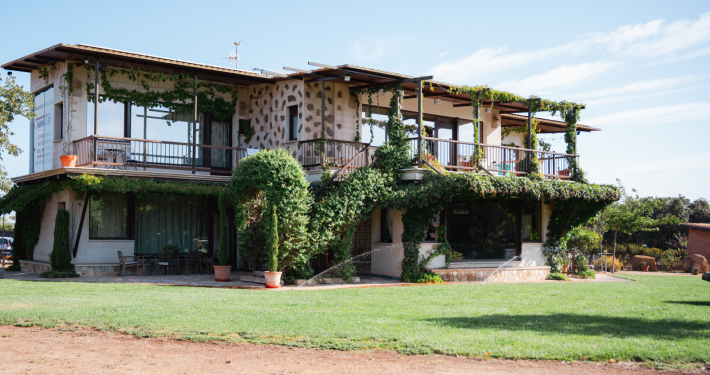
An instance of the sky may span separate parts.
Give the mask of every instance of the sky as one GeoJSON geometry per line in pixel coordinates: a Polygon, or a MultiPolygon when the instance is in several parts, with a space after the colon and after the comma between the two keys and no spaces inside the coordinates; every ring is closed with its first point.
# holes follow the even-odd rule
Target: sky
{"type": "MultiPolygon", "coordinates": [[[[74,2],[64,7],[48,1],[4,3],[0,34],[0,62],[5,63],[58,43],[94,45],[214,65],[229,66],[224,59],[234,47],[233,42],[240,41],[240,69],[265,68],[279,71],[284,65],[306,69],[308,60],[332,65],[352,64],[411,75],[433,75],[435,80],[457,84],[484,85],[526,96],[532,95],[587,104],[579,122],[603,129],[599,132],[580,134],[578,144],[581,165],[591,183],[615,183],[617,178],[643,196],[684,196],[692,200],[702,197],[710,199],[710,25],[710,1],[571,2],[383,1],[338,2],[334,1],[263,2],[205,1],[195,2],[168,1],[74,2]]],[[[16,134],[10,139],[26,151],[19,157],[4,155],[2,163],[11,177],[28,174],[29,121],[18,117],[10,126],[16,134]]],[[[562,134],[548,139],[557,152],[566,149],[562,134]]],[[[29,73],[14,72],[19,82],[29,89],[29,73]]]]}

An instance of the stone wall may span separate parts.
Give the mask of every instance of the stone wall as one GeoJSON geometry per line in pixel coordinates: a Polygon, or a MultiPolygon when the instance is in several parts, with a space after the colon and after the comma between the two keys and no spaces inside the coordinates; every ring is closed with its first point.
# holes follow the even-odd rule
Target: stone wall
{"type": "MultiPolygon", "coordinates": [[[[488,282],[503,282],[526,281],[544,280],[549,273],[550,267],[521,267],[519,268],[502,268],[491,277],[488,282]]],[[[448,282],[465,281],[483,281],[493,273],[497,269],[493,268],[476,268],[474,269],[440,269],[431,271],[440,276],[443,280],[448,282]]]]}
{"type": "Polygon", "coordinates": [[[28,273],[39,274],[51,270],[51,265],[48,263],[23,260],[20,260],[21,272],[28,273]]]}

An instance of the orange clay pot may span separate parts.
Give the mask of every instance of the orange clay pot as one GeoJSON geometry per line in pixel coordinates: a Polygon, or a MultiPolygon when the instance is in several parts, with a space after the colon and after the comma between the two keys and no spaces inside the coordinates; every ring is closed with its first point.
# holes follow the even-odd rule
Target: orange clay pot
{"type": "Polygon", "coordinates": [[[59,157],[62,165],[62,167],[76,167],[77,157],[76,155],[64,155],[59,157]]]}
{"type": "Polygon", "coordinates": [[[226,281],[230,281],[230,277],[231,265],[225,266],[214,265],[215,277],[215,281],[226,282],[226,281]]]}
{"type": "Polygon", "coordinates": [[[278,288],[280,287],[281,277],[282,272],[274,272],[264,271],[265,280],[265,284],[266,288],[278,288]]]}

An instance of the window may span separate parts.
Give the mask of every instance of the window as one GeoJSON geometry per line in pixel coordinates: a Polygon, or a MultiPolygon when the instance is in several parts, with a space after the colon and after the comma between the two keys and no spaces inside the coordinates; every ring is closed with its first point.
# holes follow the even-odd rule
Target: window
{"type": "Polygon", "coordinates": [[[54,112],[54,141],[63,139],[64,125],[63,107],[63,103],[59,103],[55,105],[54,112]]]}
{"type": "Polygon", "coordinates": [[[101,192],[90,197],[90,239],[131,239],[132,235],[132,226],[129,225],[129,220],[132,216],[133,208],[132,200],[132,196],[126,194],[107,192],[101,192]]]}
{"type": "MultiPolygon", "coordinates": [[[[115,102],[110,100],[106,100],[102,102],[103,98],[101,98],[98,107],[98,131],[96,135],[118,137],[125,137],[128,135],[126,131],[126,104],[122,102],[115,102]]],[[[87,129],[87,135],[94,134],[94,106],[93,97],[88,98],[86,123],[87,129]]]]}
{"type": "Polygon", "coordinates": [[[297,140],[298,138],[298,107],[296,106],[290,106],[289,109],[290,126],[289,127],[290,131],[289,132],[289,140],[297,140]]]}
{"type": "Polygon", "coordinates": [[[522,240],[532,242],[541,242],[541,206],[540,202],[521,202],[522,210],[521,218],[522,232],[522,240]]]}
{"type": "Polygon", "coordinates": [[[52,169],[54,159],[53,155],[54,125],[53,119],[54,113],[53,98],[54,100],[53,86],[35,94],[35,109],[34,111],[36,115],[32,122],[31,134],[33,150],[30,160],[31,166],[31,172],[36,173],[52,169]]]}
{"type": "MultiPolygon", "coordinates": [[[[362,126],[362,142],[369,143],[373,146],[380,146],[386,142],[386,128],[388,121],[388,113],[386,109],[378,107],[372,107],[372,113],[367,114],[367,111],[363,111],[361,118],[362,126]]],[[[369,107],[365,105],[365,109],[369,109],[369,107]]]]}
{"type": "Polygon", "coordinates": [[[506,259],[515,255],[518,247],[516,234],[519,205],[514,199],[500,202],[490,201],[483,201],[471,203],[454,203],[449,207],[446,221],[448,240],[454,250],[463,254],[463,259],[467,260],[492,259],[506,259]]]}
{"type": "Polygon", "coordinates": [[[137,199],[136,210],[136,233],[135,252],[146,253],[156,253],[162,251],[167,244],[177,245],[182,251],[198,250],[208,238],[208,202],[206,197],[172,194],[158,194],[152,193],[143,195],[137,199]]]}
{"type": "Polygon", "coordinates": [[[380,210],[381,214],[381,229],[380,242],[385,243],[393,243],[393,209],[384,209],[384,208],[380,210]]]}

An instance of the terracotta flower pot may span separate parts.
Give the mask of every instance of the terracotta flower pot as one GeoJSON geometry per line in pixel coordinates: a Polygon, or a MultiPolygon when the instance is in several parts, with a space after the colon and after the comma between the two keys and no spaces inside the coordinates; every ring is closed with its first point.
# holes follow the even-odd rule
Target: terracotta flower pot
{"type": "Polygon", "coordinates": [[[64,155],[59,157],[62,165],[62,167],[76,167],[77,157],[76,155],[64,155]]]}
{"type": "Polygon", "coordinates": [[[265,286],[268,288],[279,288],[280,286],[281,276],[282,272],[274,272],[264,271],[265,282],[265,286]]]}
{"type": "Polygon", "coordinates": [[[222,266],[214,265],[215,277],[215,281],[219,281],[223,282],[230,281],[230,277],[231,265],[226,266],[222,266]]]}
{"type": "Polygon", "coordinates": [[[569,266],[567,265],[562,265],[562,271],[563,273],[567,273],[568,271],[569,266]]]}
{"type": "Polygon", "coordinates": [[[647,272],[649,270],[649,266],[647,265],[643,266],[645,265],[642,265],[641,268],[642,271],[647,272]]]}

